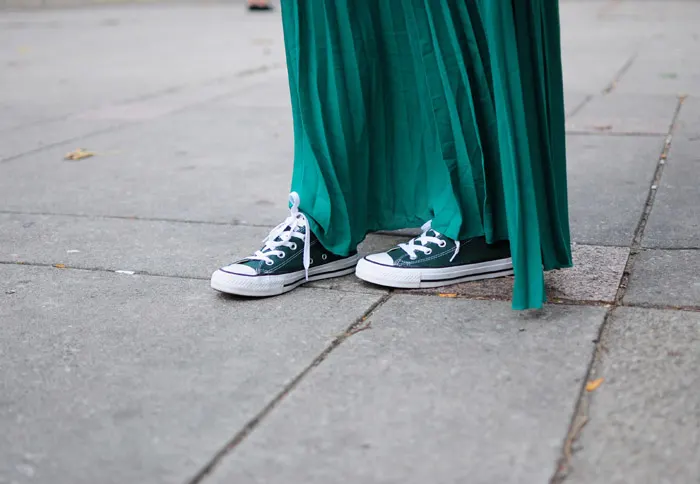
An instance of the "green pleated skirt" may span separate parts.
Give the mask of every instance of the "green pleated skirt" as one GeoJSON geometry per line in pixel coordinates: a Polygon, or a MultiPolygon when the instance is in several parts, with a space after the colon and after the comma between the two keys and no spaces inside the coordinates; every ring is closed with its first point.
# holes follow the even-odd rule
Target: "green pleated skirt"
{"type": "Polygon", "coordinates": [[[567,197],[563,96],[557,0],[281,0],[294,126],[295,147],[292,189],[301,195],[301,209],[310,218],[313,230],[327,249],[343,256],[351,251],[372,231],[416,227],[431,219],[434,229],[458,241],[482,235],[489,241],[510,240],[515,276],[514,309],[540,308],[545,300],[544,270],[571,266],[567,197]]]}

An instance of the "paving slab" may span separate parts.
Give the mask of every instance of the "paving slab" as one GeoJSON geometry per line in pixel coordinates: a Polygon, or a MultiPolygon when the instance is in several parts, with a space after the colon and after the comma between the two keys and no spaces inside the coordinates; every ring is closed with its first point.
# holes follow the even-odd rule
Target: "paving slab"
{"type": "Polygon", "coordinates": [[[0,160],[7,160],[64,141],[79,143],[91,134],[114,129],[122,125],[156,118],[246,87],[254,77],[264,77],[266,71],[276,68],[284,71],[284,56],[279,19],[275,17],[248,19],[242,7],[211,6],[195,9],[181,5],[167,8],[149,7],[81,9],[35,13],[1,13],[0,22],[0,63],[7,71],[4,88],[0,95],[0,160]],[[236,45],[241,47],[233,58],[221,45],[236,45]],[[197,59],[197,69],[181,59],[197,59]],[[169,42],[153,39],[158,35],[169,42]]]}
{"type": "Polygon", "coordinates": [[[645,233],[643,245],[647,247],[668,248],[700,248],[700,218],[697,211],[700,206],[700,192],[698,178],[700,171],[700,98],[687,98],[682,106],[667,162],[645,233]]]}
{"type": "Polygon", "coordinates": [[[0,482],[25,482],[58,484],[147,482],[152,483],[185,482],[327,346],[330,341],[363,314],[380,296],[309,289],[278,298],[252,301],[218,296],[198,281],[144,276],[124,276],[98,272],[0,265],[0,365],[3,369],[0,394],[0,482]]]}
{"type": "Polygon", "coordinates": [[[677,96],[664,96],[625,94],[614,93],[596,96],[574,115],[567,120],[567,131],[574,132],[625,134],[636,134],[634,133],[664,135],[668,134],[678,103],[677,96]]]}
{"type": "Polygon", "coordinates": [[[690,61],[693,57],[698,47],[698,36],[700,29],[697,25],[697,17],[700,13],[700,9],[692,2],[683,2],[683,8],[688,10],[685,14],[695,25],[689,26],[683,22],[682,15],[677,15],[672,21],[667,24],[666,32],[659,32],[652,36],[645,48],[640,50],[633,63],[616,88],[620,94],[645,94],[677,96],[682,94],[693,95],[700,95],[700,66],[695,62],[690,61]]]}
{"type": "MultiPolygon", "coordinates": [[[[226,78],[271,63],[284,62],[281,22],[277,14],[258,16],[248,15],[242,2],[222,2],[218,5],[117,6],[34,12],[0,12],[0,65],[3,69],[3,88],[0,93],[0,129],[62,117],[116,103],[139,99],[166,91],[180,89],[226,78]],[[8,118],[5,113],[19,115],[8,118]]],[[[51,130],[46,129],[44,136],[51,136],[51,130]]]]}
{"type": "Polygon", "coordinates": [[[74,143],[48,149],[28,157],[0,164],[0,209],[39,212],[94,215],[110,215],[275,225],[285,217],[293,157],[291,118],[285,108],[248,108],[236,106],[219,106],[214,104],[107,133],[86,138],[81,148],[97,152],[97,156],[74,162],[63,160],[65,153],[77,147],[74,143]]]}
{"type": "Polygon", "coordinates": [[[700,250],[650,250],[640,253],[633,268],[624,302],[632,304],[651,304],[669,306],[693,306],[700,307],[700,280],[697,275],[700,271],[700,250]]]}
{"type": "Polygon", "coordinates": [[[180,4],[195,3],[203,4],[222,3],[234,3],[223,0],[0,0],[0,8],[19,9],[46,8],[64,8],[69,7],[73,8],[78,7],[101,7],[113,5],[124,5],[135,4],[140,5],[156,3],[162,3],[171,6],[180,4]]]}
{"type": "Polygon", "coordinates": [[[537,313],[516,313],[504,302],[446,300],[424,296],[393,296],[370,319],[371,329],[356,334],[337,348],[223,463],[209,479],[211,483],[249,482],[326,484],[356,482],[422,484],[429,482],[452,483],[521,483],[546,482],[552,476],[573,408],[592,353],[596,332],[604,317],[604,308],[555,306],[537,313]]]}
{"type": "Polygon", "coordinates": [[[575,484],[623,484],[695,483],[700,475],[700,396],[697,390],[700,386],[700,319],[699,313],[622,308],[615,311],[604,336],[606,350],[596,376],[604,378],[604,382],[593,394],[589,412],[590,420],[584,428],[573,461],[573,471],[565,482],[575,484]]]}
{"type": "MultiPolygon", "coordinates": [[[[251,86],[256,86],[258,80],[266,78],[267,71],[279,70],[279,64],[262,64],[260,73],[253,79],[246,75],[239,76],[233,75],[226,78],[191,86],[172,88],[133,100],[108,104],[54,119],[44,120],[0,132],[0,163],[5,163],[23,155],[29,160],[38,152],[51,146],[59,144],[68,152],[67,144],[74,143],[70,150],[88,141],[93,134],[112,133],[132,124],[154,120],[185,109],[221,99],[244,91],[251,86]]],[[[12,113],[6,113],[7,117],[13,117],[12,113]]]]}
{"type": "MultiPolygon", "coordinates": [[[[617,83],[616,88],[620,93],[638,93],[675,95],[680,93],[697,94],[700,78],[700,70],[696,62],[691,62],[697,50],[699,29],[697,19],[700,14],[700,7],[697,3],[680,0],[667,0],[654,2],[643,2],[643,9],[638,2],[606,2],[599,15],[600,25],[614,27],[623,38],[637,38],[634,61],[623,74],[621,81],[617,83]]],[[[616,38],[611,38],[608,45],[614,48],[616,38]]]]}
{"type": "Polygon", "coordinates": [[[579,110],[589,98],[590,95],[585,93],[577,92],[565,89],[565,111],[568,118],[570,116],[579,110]]]}
{"type": "MultiPolygon", "coordinates": [[[[250,254],[267,234],[270,228],[259,227],[97,217],[82,217],[0,213],[0,261],[33,263],[53,265],[60,264],[76,268],[135,271],[139,273],[207,279],[213,269],[225,263],[250,254]]],[[[549,272],[546,277],[549,298],[612,302],[630,250],[626,248],[573,245],[575,267],[569,270],[549,272]]],[[[454,293],[468,297],[510,299],[512,291],[512,277],[457,285],[420,291],[427,294],[454,293]]],[[[370,234],[358,250],[363,255],[387,250],[410,237],[408,230],[390,235],[370,234]]],[[[316,282],[309,286],[361,292],[386,292],[383,288],[364,283],[353,276],[316,282]]]]}
{"type": "MultiPolygon", "coordinates": [[[[206,279],[215,268],[234,260],[246,256],[259,247],[270,228],[259,227],[97,217],[82,217],[0,213],[0,261],[33,263],[53,265],[60,264],[75,268],[134,271],[140,273],[206,279]]],[[[545,276],[550,299],[565,299],[609,302],[613,300],[629,253],[627,248],[574,245],[573,250],[575,268],[567,270],[550,272],[545,276]]],[[[426,294],[453,293],[468,297],[510,299],[512,292],[512,278],[503,278],[419,291],[426,294]]],[[[385,251],[406,240],[409,235],[400,232],[392,235],[370,234],[358,250],[362,255],[385,251]]],[[[360,292],[387,292],[384,288],[364,283],[353,276],[316,282],[308,286],[360,292]]]]}
{"type": "Polygon", "coordinates": [[[560,3],[562,51],[564,82],[566,89],[591,94],[598,94],[608,87],[638,50],[640,43],[646,39],[653,27],[641,22],[628,22],[621,29],[621,22],[609,22],[604,18],[606,10],[610,8],[610,2],[602,1],[569,1],[560,3]],[[593,30],[596,35],[590,35],[593,30]]]}
{"type": "MultiPolygon", "coordinates": [[[[118,121],[102,120],[91,121],[80,119],[66,119],[60,118],[55,120],[26,125],[17,130],[13,129],[0,133],[0,163],[5,163],[24,154],[31,156],[36,152],[52,145],[64,143],[72,143],[72,147],[65,146],[63,150],[67,153],[82,146],[82,140],[86,135],[114,130],[125,124],[118,121]]],[[[3,117],[14,117],[13,114],[5,112],[3,117]]]]}
{"type": "Polygon", "coordinates": [[[567,140],[570,218],[573,241],[589,245],[629,246],[645,205],[649,190],[664,143],[664,137],[649,137],[586,135],[568,135],[567,140]]]}
{"type": "Polygon", "coordinates": [[[620,38],[619,28],[616,32],[604,28],[599,22],[583,22],[571,18],[567,23],[562,22],[563,27],[562,32],[563,43],[562,48],[563,77],[565,88],[572,91],[590,94],[597,94],[606,89],[613,81],[619,71],[623,68],[635,51],[634,41],[620,38]],[[597,39],[592,39],[590,35],[590,28],[595,28],[597,39]],[[617,35],[612,48],[610,39],[617,35]],[[600,54],[605,51],[605,55],[600,54]]]}
{"type": "MultiPolygon", "coordinates": [[[[688,65],[694,63],[688,63],[686,59],[674,62],[650,60],[644,61],[638,61],[630,70],[620,84],[619,93],[652,94],[662,94],[670,96],[675,96],[687,94],[700,95],[700,70],[696,67],[689,71],[688,65]]],[[[685,57],[690,59],[693,54],[689,53],[685,57]]]]}
{"type": "MultiPolygon", "coordinates": [[[[97,217],[56,216],[0,213],[0,262],[56,265],[61,264],[71,268],[96,269],[112,271],[132,271],[145,274],[207,279],[216,268],[248,255],[260,248],[264,237],[269,233],[270,227],[259,227],[97,217]]],[[[386,293],[385,289],[363,283],[353,276],[316,282],[308,286],[367,293],[386,293]]],[[[360,255],[384,251],[407,239],[405,237],[370,234],[359,248],[360,255]]]]}
{"type": "MultiPolygon", "coordinates": [[[[629,254],[629,248],[621,247],[609,247],[578,245],[571,247],[575,267],[563,270],[550,271],[545,274],[545,281],[548,299],[552,301],[563,300],[613,303],[629,254]]],[[[512,299],[513,277],[507,277],[459,284],[432,289],[424,289],[409,292],[447,296],[455,295],[469,298],[488,299],[512,299]]]]}
{"type": "Polygon", "coordinates": [[[225,104],[237,106],[286,108],[291,116],[291,101],[287,73],[286,68],[271,70],[264,78],[257,82],[252,86],[247,87],[244,92],[237,96],[231,96],[221,101],[225,104]]]}

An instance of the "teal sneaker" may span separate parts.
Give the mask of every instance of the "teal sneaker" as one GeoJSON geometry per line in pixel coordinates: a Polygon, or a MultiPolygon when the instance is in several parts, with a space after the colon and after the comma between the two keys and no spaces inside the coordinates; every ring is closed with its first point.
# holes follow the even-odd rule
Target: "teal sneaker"
{"type": "Polygon", "coordinates": [[[422,235],[383,253],[369,255],[359,261],[356,272],[358,278],[374,284],[396,288],[433,288],[457,283],[505,276],[513,274],[509,243],[501,242],[494,244],[486,244],[485,238],[481,237],[462,241],[454,241],[432,229],[429,221],[423,228],[422,235]]]}
{"type": "Polygon", "coordinates": [[[242,296],[261,297],[279,295],[290,291],[307,282],[343,276],[353,273],[359,258],[356,252],[347,257],[340,257],[326,250],[311,231],[306,216],[299,212],[299,197],[295,192],[290,195],[291,214],[285,221],[272,230],[263,242],[264,246],[253,255],[216,270],[211,277],[211,287],[221,292],[242,296]]]}

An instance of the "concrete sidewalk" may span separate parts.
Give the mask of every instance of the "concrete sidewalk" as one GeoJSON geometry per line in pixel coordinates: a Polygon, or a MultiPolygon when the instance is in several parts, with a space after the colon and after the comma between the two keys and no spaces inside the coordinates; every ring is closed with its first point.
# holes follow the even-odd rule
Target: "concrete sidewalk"
{"type": "MultiPolygon", "coordinates": [[[[279,14],[250,15],[239,5],[128,6],[0,13],[0,467],[0,483],[321,483],[680,483],[698,483],[700,471],[700,173],[700,3],[685,1],[562,1],[571,211],[576,268],[546,276],[552,303],[543,312],[511,312],[509,279],[417,292],[390,292],[360,283],[353,277],[315,284],[279,298],[251,301],[219,296],[208,288],[208,276],[220,264],[255,250],[266,233],[285,216],[292,157],[292,133],[279,14]],[[95,157],[65,162],[64,155],[78,147],[96,152],[95,157]]],[[[399,235],[371,235],[362,251],[386,249],[402,239],[399,235]]]]}
{"type": "Polygon", "coordinates": [[[199,6],[211,4],[230,5],[245,5],[245,0],[0,0],[0,9],[19,10],[42,9],[52,9],[98,7],[131,6],[159,4],[163,6],[184,5],[197,5],[199,6]]]}

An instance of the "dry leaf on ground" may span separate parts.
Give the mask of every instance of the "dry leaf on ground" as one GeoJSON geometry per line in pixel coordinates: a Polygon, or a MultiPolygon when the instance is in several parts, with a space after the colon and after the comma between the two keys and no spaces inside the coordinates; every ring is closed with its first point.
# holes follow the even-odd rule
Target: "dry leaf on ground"
{"type": "Polygon", "coordinates": [[[586,387],[586,391],[590,392],[594,391],[600,387],[604,380],[604,378],[598,378],[598,379],[587,382],[586,387]]]}
{"type": "Polygon", "coordinates": [[[91,157],[96,155],[96,152],[87,151],[81,148],[75,150],[66,154],[64,158],[66,160],[70,160],[75,161],[91,157]]]}

